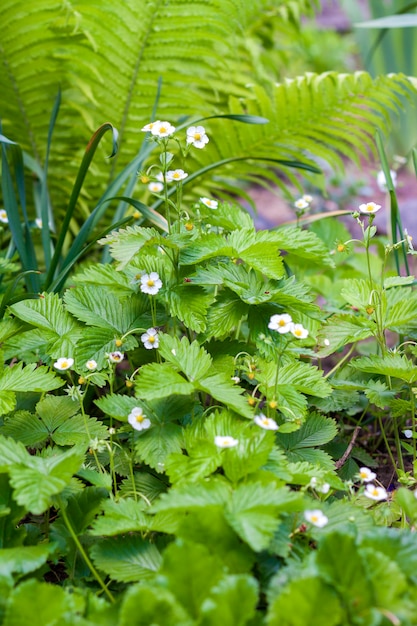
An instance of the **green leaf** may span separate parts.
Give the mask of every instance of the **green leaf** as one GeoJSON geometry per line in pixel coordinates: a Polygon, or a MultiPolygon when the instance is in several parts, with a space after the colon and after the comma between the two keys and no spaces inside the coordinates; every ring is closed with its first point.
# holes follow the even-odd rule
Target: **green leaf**
{"type": "Polygon", "coordinates": [[[335,591],[318,577],[307,576],[290,581],[271,604],[268,612],[266,624],[270,626],[312,626],[339,626],[346,618],[339,599],[335,591]]]}
{"type": "Polygon", "coordinates": [[[417,369],[412,362],[405,357],[397,353],[388,353],[384,356],[372,355],[368,357],[363,357],[351,361],[350,366],[353,368],[366,373],[388,376],[402,380],[408,383],[414,383],[417,379],[417,369]]]}
{"type": "Polygon", "coordinates": [[[404,13],[400,15],[395,14],[382,17],[376,19],[359,22],[353,25],[357,28],[384,29],[412,27],[417,27],[417,15],[414,13],[404,13]]]}
{"type": "MultiPolygon", "coordinates": [[[[74,608],[74,599],[61,588],[58,586],[33,579],[23,581],[19,586],[15,588],[9,598],[6,610],[5,618],[2,626],[18,626],[31,623],[36,615],[36,620],[39,625],[46,626],[55,626],[63,621],[66,615],[70,614],[74,608]]],[[[34,550],[35,546],[30,549],[34,550]]]]}
{"type": "Polygon", "coordinates": [[[130,586],[124,596],[122,605],[120,609],[120,614],[118,626],[149,626],[151,623],[160,626],[190,626],[190,620],[185,610],[177,600],[172,592],[162,587],[157,587],[153,584],[141,583],[137,585],[130,586]]]}
{"type": "Polygon", "coordinates": [[[375,331],[370,320],[362,317],[352,317],[352,315],[336,315],[329,318],[327,322],[323,327],[319,334],[319,340],[321,347],[317,354],[321,359],[332,354],[347,344],[359,341],[365,339],[374,335],[375,331]]]}
{"type": "Polygon", "coordinates": [[[0,434],[0,467],[4,472],[4,469],[12,465],[25,464],[29,462],[29,455],[24,446],[21,442],[15,441],[11,438],[7,438],[0,434]]]}
{"type": "Polygon", "coordinates": [[[166,291],[165,296],[167,305],[172,316],[176,317],[186,325],[190,329],[198,333],[203,332],[206,327],[206,322],[207,310],[213,298],[209,295],[200,287],[196,285],[180,285],[166,291]]]}
{"type": "Polygon", "coordinates": [[[341,295],[347,304],[363,310],[370,304],[372,300],[369,282],[364,279],[345,279],[343,282],[343,287],[341,290],[341,295]]]}
{"type": "Polygon", "coordinates": [[[164,239],[157,230],[148,227],[144,227],[136,226],[129,226],[125,229],[121,229],[117,232],[113,232],[105,238],[97,242],[110,247],[111,256],[118,261],[117,270],[122,270],[145,245],[151,246],[155,246],[166,243],[164,239]]]}
{"type": "MultiPolygon", "coordinates": [[[[82,336],[78,342],[74,354],[76,361],[76,366],[81,369],[85,369],[85,363],[89,360],[94,359],[97,363],[99,369],[107,366],[107,354],[116,350],[115,340],[122,334],[115,330],[96,327],[85,327],[82,336]]],[[[138,344],[137,340],[132,334],[124,338],[122,349],[126,351],[134,349],[138,344]]]]}
{"type": "MultiPolygon", "coordinates": [[[[332,390],[329,384],[325,379],[322,372],[315,366],[299,361],[291,361],[279,367],[278,380],[278,384],[292,387],[299,392],[314,396],[323,397],[329,396],[332,390]]],[[[275,387],[276,375],[276,364],[272,362],[267,366],[259,377],[259,380],[266,384],[268,388],[272,389],[275,387]]]]}
{"type": "Polygon", "coordinates": [[[217,626],[220,624],[223,626],[245,626],[255,613],[258,600],[258,585],[256,581],[252,576],[246,575],[229,575],[220,580],[218,584],[211,589],[209,597],[204,601],[201,607],[201,626],[217,626]]]}
{"type": "Polygon", "coordinates": [[[63,385],[64,381],[44,366],[37,367],[34,362],[23,367],[22,361],[12,367],[5,367],[0,375],[0,414],[8,412],[15,407],[15,392],[44,392],[56,389],[63,385]]]}
{"type": "Polygon", "coordinates": [[[290,491],[285,487],[277,488],[275,484],[250,483],[239,486],[235,491],[225,510],[226,519],[239,536],[254,550],[258,552],[267,548],[278,525],[278,513],[299,510],[302,505],[301,495],[290,491]]]}
{"type": "Polygon", "coordinates": [[[232,482],[236,483],[242,478],[256,471],[264,465],[267,461],[274,445],[274,433],[270,432],[262,432],[258,434],[252,433],[250,437],[240,438],[238,447],[228,450],[228,454],[223,455],[223,460],[222,464],[225,474],[232,482]]]}
{"type": "Polygon", "coordinates": [[[222,456],[214,443],[206,442],[200,442],[187,452],[188,454],[171,453],[166,460],[166,472],[172,483],[179,484],[190,482],[196,482],[212,474],[218,467],[222,465],[222,456]]]}
{"type": "Polygon", "coordinates": [[[366,382],[366,387],[364,392],[370,403],[374,404],[381,409],[385,409],[395,397],[395,391],[389,389],[386,383],[378,380],[371,380],[366,382]]]}
{"type": "Polygon", "coordinates": [[[301,229],[297,227],[280,227],[276,230],[272,231],[265,235],[266,239],[275,243],[282,249],[291,254],[314,262],[332,267],[334,263],[328,249],[324,243],[314,232],[301,229]]]}
{"type": "Polygon", "coordinates": [[[91,556],[96,566],[114,579],[123,582],[135,582],[135,581],[152,579],[156,571],[160,568],[161,562],[161,556],[155,544],[147,542],[138,536],[129,535],[127,536],[108,539],[94,545],[91,549],[91,556]]]}
{"type": "Polygon", "coordinates": [[[152,506],[151,512],[172,511],[184,511],[202,508],[213,505],[217,505],[224,506],[226,502],[230,499],[231,491],[229,484],[224,481],[217,478],[212,478],[196,485],[182,485],[179,487],[171,488],[166,494],[162,494],[160,498],[152,506]]]}
{"type": "Polygon", "coordinates": [[[172,395],[189,395],[194,393],[194,385],[189,382],[172,368],[170,364],[166,363],[162,364],[156,363],[152,363],[142,367],[137,379],[138,388],[140,397],[149,400],[163,398],[172,395]]]}
{"type": "Polygon", "coordinates": [[[160,424],[153,424],[152,428],[140,434],[135,443],[135,448],[138,458],[159,472],[163,472],[165,468],[166,457],[172,453],[180,453],[183,441],[182,428],[176,424],[170,423],[162,423],[160,424]]]}
{"type": "Polygon", "coordinates": [[[285,450],[292,450],[322,445],[332,440],[337,434],[337,426],[335,420],[326,417],[318,413],[311,413],[300,429],[292,433],[286,434],[277,433],[277,441],[285,450]]]}
{"type": "Polygon", "coordinates": [[[141,406],[140,402],[134,397],[118,394],[109,394],[94,401],[97,406],[104,414],[104,415],[113,417],[121,421],[126,422],[129,414],[136,407],[141,406]]]}
{"type": "Polygon", "coordinates": [[[34,446],[45,441],[49,435],[49,431],[39,418],[27,411],[16,411],[13,416],[6,420],[4,424],[0,429],[0,432],[7,437],[11,437],[27,446],[33,447],[34,446]]]}
{"type": "Polygon", "coordinates": [[[89,534],[96,536],[111,536],[146,530],[150,528],[152,522],[152,518],[144,512],[145,501],[141,498],[137,501],[131,498],[127,498],[116,501],[108,501],[104,504],[103,511],[103,516],[98,517],[93,523],[89,534]]]}
{"type": "Polygon", "coordinates": [[[92,439],[96,438],[103,441],[109,437],[108,429],[104,424],[96,419],[88,416],[76,415],[62,424],[51,434],[51,438],[56,444],[61,446],[80,445],[88,446],[92,439]]]}
{"type": "Polygon", "coordinates": [[[52,496],[60,494],[69,483],[84,459],[84,455],[74,449],[70,450],[64,453],[58,453],[51,457],[45,459],[38,457],[30,457],[30,467],[28,462],[26,467],[22,465],[11,465],[10,470],[10,482],[14,490],[14,496],[17,502],[35,515],[39,515],[52,505],[52,496]]]}
{"type": "Polygon", "coordinates": [[[207,335],[210,337],[222,338],[230,336],[231,331],[238,327],[239,323],[249,310],[249,306],[230,290],[225,289],[216,297],[216,301],[209,308],[207,320],[207,335]]]}
{"type": "Polygon", "coordinates": [[[74,401],[67,396],[58,396],[48,395],[43,398],[37,403],[36,408],[37,414],[39,415],[49,431],[52,432],[67,420],[74,415],[80,410],[79,403],[74,401]]]}
{"type": "Polygon", "coordinates": [[[209,394],[216,400],[225,404],[227,407],[232,409],[239,414],[249,418],[253,417],[251,409],[242,395],[244,389],[236,387],[228,376],[222,373],[217,373],[199,380],[196,384],[196,388],[209,394]]]}
{"type": "Polygon", "coordinates": [[[13,574],[25,575],[35,571],[44,565],[56,547],[52,544],[41,544],[32,546],[23,546],[0,549],[0,576],[8,577],[13,574]]]}
{"type": "Polygon", "coordinates": [[[217,554],[210,551],[205,545],[188,542],[175,542],[168,546],[164,553],[164,561],[159,575],[167,581],[166,585],[175,595],[178,600],[195,619],[199,616],[202,604],[209,594],[212,587],[218,583],[222,577],[224,570],[224,566],[217,554]]]}
{"type": "Polygon", "coordinates": [[[190,343],[185,336],[181,340],[166,334],[160,335],[160,344],[159,351],[163,358],[185,374],[190,382],[201,379],[207,373],[212,364],[212,360],[210,356],[204,348],[200,347],[197,341],[190,343]]]}

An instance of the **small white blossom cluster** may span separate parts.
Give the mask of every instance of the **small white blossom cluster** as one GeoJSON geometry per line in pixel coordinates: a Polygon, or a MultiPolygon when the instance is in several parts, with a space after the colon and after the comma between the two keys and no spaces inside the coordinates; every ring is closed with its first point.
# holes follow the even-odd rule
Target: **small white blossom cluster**
{"type": "MultiPolygon", "coordinates": [[[[156,120],[143,126],[141,130],[144,132],[150,132],[152,136],[159,138],[165,138],[169,137],[175,133],[176,128],[167,121],[156,120]]],[[[186,134],[186,143],[200,149],[204,148],[207,144],[209,140],[204,127],[199,125],[200,126],[192,126],[187,129],[186,134]]]]}
{"type": "Polygon", "coordinates": [[[376,473],[372,471],[366,467],[360,467],[358,476],[360,480],[364,483],[366,483],[364,494],[367,498],[377,501],[385,500],[388,496],[387,491],[381,486],[377,486],[371,482],[376,479],[376,473]]]}
{"type": "Polygon", "coordinates": [[[295,208],[300,211],[304,211],[309,208],[311,203],[313,200],[312,196],[307,194],[304,194],[301,198],[297,199],[294,203],[295,208]]]}
{"type": "Polygon", "coordinates": [[[283,314],[279,315],[278,314],[271,316],[268,326],[268,329],[275,330],[280,334],[285,334],[290,332],[298,339],[303,339],[308,337],[309,331],[302,326],[302,324],[297,324],[293,323],[291,316],[288,314],[283,314]]]}

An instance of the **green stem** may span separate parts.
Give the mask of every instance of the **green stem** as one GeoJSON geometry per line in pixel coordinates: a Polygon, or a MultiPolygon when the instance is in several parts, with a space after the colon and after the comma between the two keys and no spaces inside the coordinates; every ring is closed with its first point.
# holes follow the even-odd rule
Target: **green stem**
{"type": "Polygon", "coordinates": [[[412,422],[413,444],[413,468],[416,461],[417,452],[416,445],[417,442],[416,437],[416,427],[415,404],[415,397],[412,386],[411,388],[410,386],[410,394],[411,414],[412,422]]]}
{"type": "Polygon", "coordinates": [[[106,585],[92,563],[88,555],[84,549],[80,541],[71,524],[66,512],[64,504],[60,498],[57,498],[59,505],[60,511],[64,522],[75,544],[86,564],[89,568],[92,574],[111,602],[114,603],[115,599],[111,592],[108,589],[106,585]]]}
{"type": "Polygon", "coordinates": [[[388,441],[383,424],[381,415],[379,413],[378,418],[378,420],[380,427],[381,432],[385,445],[394,469],[397,473],[397,466],[388,441]]]}

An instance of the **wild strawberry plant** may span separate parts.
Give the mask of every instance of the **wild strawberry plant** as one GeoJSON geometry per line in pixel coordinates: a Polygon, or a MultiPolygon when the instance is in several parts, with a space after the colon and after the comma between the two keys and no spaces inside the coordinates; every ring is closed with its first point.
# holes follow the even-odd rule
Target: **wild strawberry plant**
{"type": "MultiPolygon", "coordinates": [[[[413,624],[416,599],[416,538],[409,529],[389,529],[385,526],[414,524],[417,518],[417,501],[413,491],[401,487],[393,499],[370,466],[373,458],[342,444],[339,414],[355,415],[365,397],[380,410],[408,408],[403,421],[415,436],[413,405],[415,373],[412,346],[405,354],[387,347],[386,330],[414,337],[414,294],[409,277],[388,276],[383,268],[377,280],[370,251],[377,232],[371,221],[377,204],[360,209],[365,264],[346,278],[348,261],[332,253],[337,233],[346,232],[334,223],[306,230],[297,226],[257,232],[251,217],[238,206],[198,194],[191,203],[182,199],[188,151],[209,147],[209,134],[203,126],[192,126],[181,136],[169,122],[157,121],[142,128],[160,147],[160,157],[140,174],[161,207],[160,227],[136,224],[111,232],[99,242],[111,252],[111,264],[86,263],[72,275],[62,296],[48,292],[10,304],[0,324],[3,357],[7,364],[0,375],[0,624],[7,626],[26,623],[35,613],[40,624],[96,624],[182,626],[212,625],[321,626],[413,624]],[[376,353],[355,358],[352,348],[330,368],[324,358],[370,337],[376,353]],[[349,356],[354,374],[345,373],[349,356]]],[[[401,425],[395,423],[395,442],[401,425]]]]}

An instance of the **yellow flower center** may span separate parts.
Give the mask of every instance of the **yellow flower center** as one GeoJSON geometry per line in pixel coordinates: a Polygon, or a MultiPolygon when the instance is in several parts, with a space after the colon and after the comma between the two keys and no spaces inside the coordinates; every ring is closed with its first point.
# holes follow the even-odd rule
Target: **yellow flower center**
{"type": "Polygon", "coordinates": [[[146,284],[150,287],[154,286],[155,282],[154,284],[154,280],[150,279],[149,279],[146,284]]]}
{"type": "Polygon", "coordinates": [[[145,417],[144,415],[138,415],[136,416],[136,420],[138,423],[142,423],[144,421],[145,417]]]}
{"type": "Polygon", "coordinates": [[[196,133],[195,132],[194,139],[198,141],[199,140],[201,139],[201,135],[200,133],[196,133]]]}
{"type": "Polygon", "coordinates": [[[173,178],[177,179],[180,178],[180,174],[176,172],[176,173],[173,174],[173,178]]]}
{"type": "Polygon", "coordinates": [[[262,424],[266,426],[269,424],[269,419],[267,418],[263,418],[262,420],[262,424]]]}
{"type": "Polygon", "coordinates": [[[281,320],[279,320],[278,324],[281,328],[282,327],[286,325],[286,323],[282,318],[281,320]]]}
{"type": "Polygon", "coordinates": [[[311,518],[311,522],[314,523],[318,522],[319,521],[319,517],[316,515],[312,515],[311,518]]]}
{"type": "Polygon", "coordinates": [[[161,126],[160,128],[160,132],[163,133],[167,132],[167,131],[166,127],[161,126]]]}
{"type": "Polygon", "coordinates": [[[300,329],[296,329],[294,332],[294,334],[298,337],[300,337],[302,335],[302,331],[300,329]]]}
{"type": "Polygon", "coordinates": [[[155,341],[155,336],[152,335],[148,337],[148,342],[150,343],[154,343],[155,341]]]}
{"type": "Polygon", "coordinates": [[[273,400],[269,402],[269,407],[273,409],[277,408],[277,402],[274,400],[273,400]]]}
{"type": "Polygon", "coordinates": [[[65,360],[61,362],[61,367],[63,368],[67,368],[68,366],[68,361],[65,360]]]}

